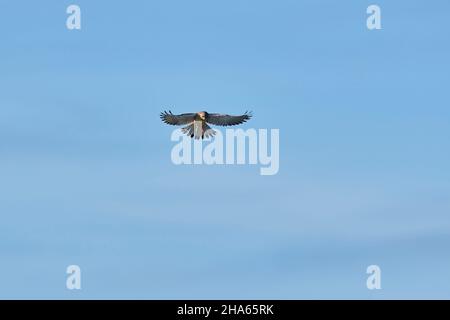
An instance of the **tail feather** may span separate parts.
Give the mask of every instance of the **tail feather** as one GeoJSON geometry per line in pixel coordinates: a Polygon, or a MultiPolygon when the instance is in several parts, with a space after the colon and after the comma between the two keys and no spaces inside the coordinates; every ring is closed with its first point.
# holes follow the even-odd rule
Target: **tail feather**
{"type": "Polygon", "coordinates": [[[195,121],[190,124],[186,126],[181,129],[183,133],[191,137],[191,138],[200,139],[208,138],[213,137],[216,133],[216,131],[211,128],[206,122],[195,121]]]}

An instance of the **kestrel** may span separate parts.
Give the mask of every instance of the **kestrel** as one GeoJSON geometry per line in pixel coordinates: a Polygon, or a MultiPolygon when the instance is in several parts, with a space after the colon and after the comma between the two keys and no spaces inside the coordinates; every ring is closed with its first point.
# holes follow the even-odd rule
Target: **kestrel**
{"type": "Polygon", "coordinates": [[[202,138],[202,139],[214,136],[216,133],[207,123],[220,126],[228,126],[237,125],[245,122],[252,117],[252,112],[246,112],[242,115],[236,116],[225,114],[209,113],[205,111],[194,113],[187,113],[175,115],[170,111],[164,111],[159,115],[164,123],[172,125],[188,125],[181,129],[183,133],[185,133],[192,138],[198,139],[202,138]]]}

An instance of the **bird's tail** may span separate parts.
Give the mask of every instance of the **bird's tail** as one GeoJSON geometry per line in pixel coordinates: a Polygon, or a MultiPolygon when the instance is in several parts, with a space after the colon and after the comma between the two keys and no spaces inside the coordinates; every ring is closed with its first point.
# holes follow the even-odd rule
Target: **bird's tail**
{"type": "Polygon", "coordinates": [[[182,132],[186,134],[192,138],[199,139],[209,138],[215,135],[216,131],[211,128],[206,122],[195,121],[190,124],[182,128],[182,132]]]}

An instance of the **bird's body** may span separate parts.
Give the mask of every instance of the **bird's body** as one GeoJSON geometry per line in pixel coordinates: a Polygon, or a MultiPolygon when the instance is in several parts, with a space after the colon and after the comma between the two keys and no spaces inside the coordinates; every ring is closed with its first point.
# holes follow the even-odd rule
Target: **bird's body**
{"type": "Polygon", "coordinates": [[[233,116],[225,114],[219,114],[213,113],[211,114],[205,111],[194,113],[187,113],[175,115],[170,111],[169,112],[163,111],[160,116],[163,122],[172,125],[188,125],[182,128],[182,132],[185,133],[192,138],[198,139],[202,138],[202,139],[214,136],[216,133],[207,123],[222,126],[228,126],[240,124],[245,122],[251,118],[252,114],[247,112],[239,116],[233,116]]]}

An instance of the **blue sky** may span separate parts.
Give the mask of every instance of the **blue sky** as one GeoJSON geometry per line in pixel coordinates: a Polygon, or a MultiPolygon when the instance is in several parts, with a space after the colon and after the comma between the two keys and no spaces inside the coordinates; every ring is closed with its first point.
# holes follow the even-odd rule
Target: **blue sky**
{"type": "Polygon", "coordinates": [[[0,20],[0,298],[117,299],[313,298],[366,299],[415,298],[450,298],[450,152],[449,46],[448,1],[376,1],[382,11],[382,30],[369,31],[366,27],[368,1],[171,1],[40,1],[1,1],[0,20]],[[236,114],[251,108],[255,116],[244,128],[280,128],[280,172],[274,176],[260,176],[258,166],[174,166],[170,159],[172,129],[161,122],[158,113],[166,108],[178,113],[203,110],[236,114]],[[67,6],[74,3],[82,8],[82,30],[69,32],[65,26],[67,6]],[[82,291],[68,291],[65,286],[67,265],[78,264],[82,271],[82,291]],[[370,291],[366,288],[366,268],[373,263],[382,269],[382,290],[370,291]]]}

